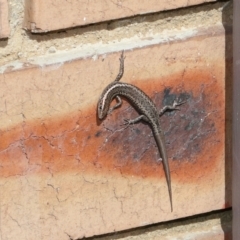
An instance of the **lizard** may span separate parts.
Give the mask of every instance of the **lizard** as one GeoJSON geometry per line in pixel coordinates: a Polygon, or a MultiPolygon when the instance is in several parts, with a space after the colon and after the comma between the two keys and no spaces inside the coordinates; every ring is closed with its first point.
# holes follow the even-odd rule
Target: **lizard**
{"type": "Polygon", "coordinates": [[[101,121],[115,109],[121,106],[122,102],[120,95],[125,98],[130,102],[140,115],[134,119],[124,119],[124,124],[127,125],[134,124],[142,120],[146,122],[151,126],[154,137],[161,157],[162,158],[163,166],[167,182],[170,201],[171,211],[173,211],[172,196],[171,182],[171,178],[168,160],[165,142],[164,134],[162,130],[160,125],[159,118],[165,111],[170,110],[179,110],[178,106],[185,102],[178,103],[175,99],[171,107],[170,105],[165,106],[161,109],[159,113],[154,103],[142,90],[135,86],[127,83],[119,82],[122,77],[124,73],[124,53],[123,51],[119,59],[120,63],[120,67],[119,72],[115,80],[108,85],[103,91],[98,102],[97,109],[98,117],[101,121]],[[116,98],[116,104],[112,107],[109,106],[114,98],[116,98]]]}

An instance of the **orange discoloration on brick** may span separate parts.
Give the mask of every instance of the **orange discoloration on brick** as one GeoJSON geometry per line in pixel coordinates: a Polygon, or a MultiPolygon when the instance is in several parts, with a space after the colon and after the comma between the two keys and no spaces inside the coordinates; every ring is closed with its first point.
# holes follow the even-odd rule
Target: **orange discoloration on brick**
{"type": "MultiPolygon", "coordinates": [[[[123,106],[116,110],[101,123],[96,120],[96,105],[87,110],[71,114],[67,116],[41,120],[26,121],[19,125],[7,130],[1,131],[0,155],[1,176],[6,177],[14,175],[34,174],[49,171],[53,173],[67,171],[79,172],[86,171],[107,171],[111,174],[115,173],[127,174],[149,178],[160,178],[165,177],[161,163],[156,160],[160,158],[149,125],[140,123],[125,129],[121,126],[124,118],[133,118],[138,115],[125,101],[123,106]]],[[[181,110],[166,114],[161,117],[162,129],[165,130],[167,150],[169,156],[171,173],[174,180],[186,183],[194,183],[198,181],[209,181],[211,173],[218,167],[224,156],[224,133],[225,129],[224,118],[225,98],[223,86],[217,78],[211,75],[211,71],[188,71],[166,79],[149,80],[134,83],[148,94],[160,109],[163,104],[168,104],[176,97],[189,97],[188,102],[181,106],[181,110]]]]}

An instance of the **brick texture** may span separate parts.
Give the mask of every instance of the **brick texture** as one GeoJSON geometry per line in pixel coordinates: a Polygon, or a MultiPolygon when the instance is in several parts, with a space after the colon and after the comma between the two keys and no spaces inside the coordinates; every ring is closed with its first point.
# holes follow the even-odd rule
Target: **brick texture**
{"type": "Polygon", "coordinates": [[[0,0],[0,38],[7,38],[9,36],[10,30],[8,16],[8,4],[7,0],[0,0]]]}
{"type": "Polygon", "coordinates": [[[195,216],[194,218],[190,218],[156,224],[152,226],[148,226],[118,233],[114,233],[102,236],[97,236],[90,239],[93,240],[111,240],[115,239],[124,240],[173,240],[171,239],[183,240],[232,240],[232,215],[230,210],[225,211],[218,211],[218,213],[204,214],[200,216],[195,216]]]}
{"type": "Polygon", "coordinates": [[[83,0],[73,0],[69,1],[61,0],[25,0],[25,14],[24,27],[35,33],[40,32],[47,32],[49,31],[79,26],[116,19],[143,14],[173,9],[190,6],[207,2],[216,1],[214,0],[190,0],[192,1],[180,0],[177,1],[173,0],[169,1],[147,0],[137,1],[139,0],[127,0],[123,1],[113,0],[99,0],[95,1],[83,0]]]}
{"type": "Polygon", "coordinates": [[[212,29],[197,36],[168,43],[151,45],[125,52],[125,72],[122,81],[132,83],[139,87],[151,97],[159,109],[179,97],[188,97],[187,103],[181,106],[181,110],[169,113],[160,118],[165,133],[172,177],[173,202],[174,212],[170,211],[169,197],[164,173],[149,125],[140,123],[125,129],[121,125],[124,118],[133,118],[138,115],[126,102],[102,122],[96,120],[96,105],[103,88],[113,80],[118,72],[120,52],[110,52],[100,55],[44,66],[25,65],[19,70],[7,69],[0,76],[1,97],[0,102],[1,119],[0,124],[0,183],[2,195],[0,199],[1,219],[1,236],[5,239],[42,239],[74,239],[127,229],[225,208],[231,206],[230,180],[225,174],[229,167],[230,159],[225,159],[225,57],[225,32],[221,29],[212,29]]]}

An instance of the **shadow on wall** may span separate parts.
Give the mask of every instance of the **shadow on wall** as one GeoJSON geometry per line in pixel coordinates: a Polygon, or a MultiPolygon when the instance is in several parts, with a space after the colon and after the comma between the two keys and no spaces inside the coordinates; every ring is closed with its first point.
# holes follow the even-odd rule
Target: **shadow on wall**
{"type": "MultiPolygon", "coordinates": [[[[225,29],[225,84],[226,88],[225,109],[225,198],[226,208],[232,206],[232,184],[231,186],[232,180],[232,115],[233,109],[232,104],[233,98],[232,100],[233,86],[233,38],[232,34],[233,24],[233,1],[228,1],[223,5],[222,12],[222,22],[225,29]]],[[[221,223],[224,233],[224,240],[228,240],[232,239],[231,222],[228,227],[223,223],[223,219],[221,219],[221,223]]]]}

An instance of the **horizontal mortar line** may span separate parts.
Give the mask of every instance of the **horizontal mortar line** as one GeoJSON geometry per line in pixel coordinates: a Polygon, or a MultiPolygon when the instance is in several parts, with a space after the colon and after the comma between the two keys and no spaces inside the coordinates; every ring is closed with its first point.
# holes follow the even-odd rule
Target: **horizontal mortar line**
{"type": "Polygon", "coordinates": [[[118,42],[105,43],[89,44],[70,50],[64,51],[60,51],[54,54],[50,54],[42,56],[38,56],[33,58],[29,58],[27,62],[15,61],[9,63],[0,67],[0,73],[2,74],[6,72],[19,70],[23,69],[27,67],[40,67],[42,68],[53,65],[56,69],[60,67],[65,63],[80,59],[92,58],[93,60],[97,59],[99,55],[104,55],[124,50],[129,51],[154,45],[163,44],[168,44],[173,42],[186,40],[195,37],[205,35],[209,35],[213,36],[224,32],[224,29],[220,22],[218,24],[208,28],[193,28],[177,30],[166,30],[160,33],[141,37],[137,36],[130,38],[123,39],[118,42]]]}

